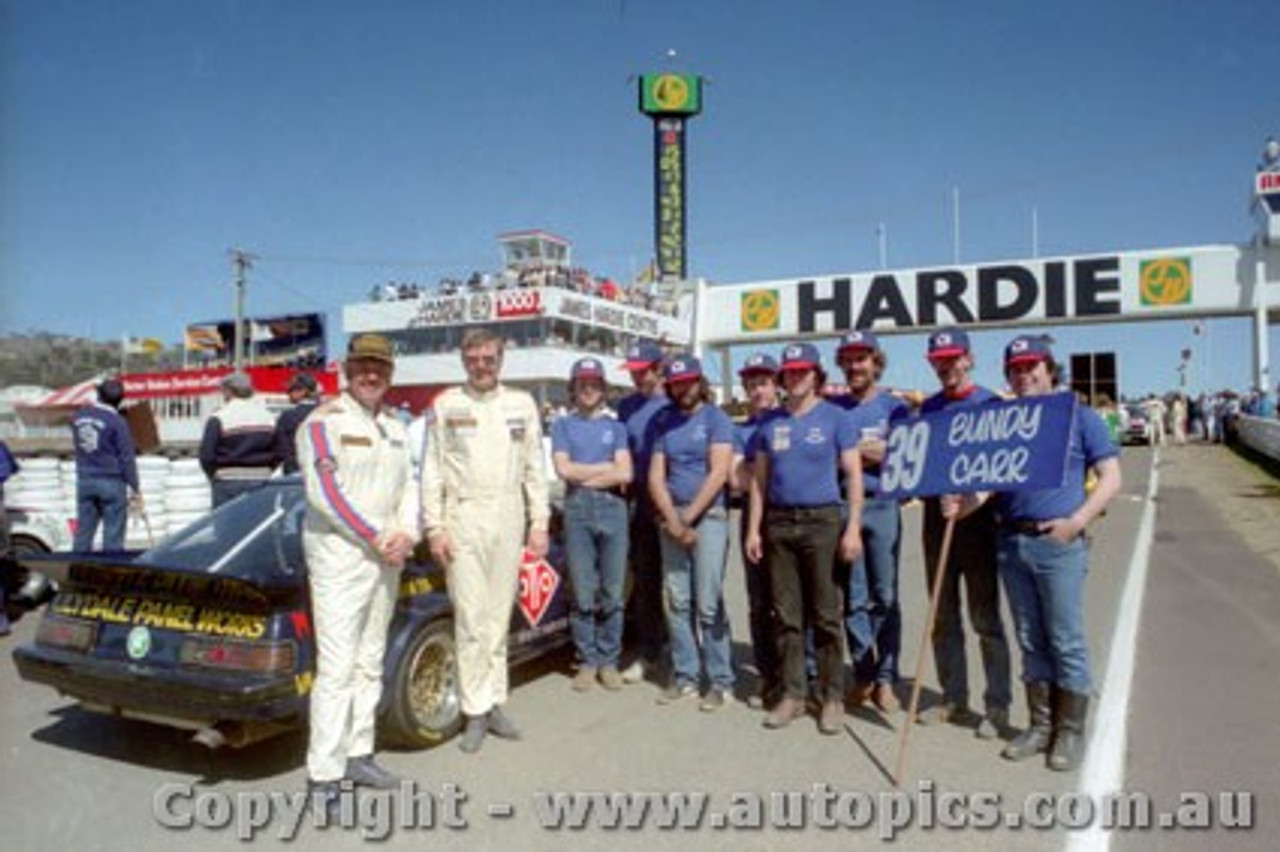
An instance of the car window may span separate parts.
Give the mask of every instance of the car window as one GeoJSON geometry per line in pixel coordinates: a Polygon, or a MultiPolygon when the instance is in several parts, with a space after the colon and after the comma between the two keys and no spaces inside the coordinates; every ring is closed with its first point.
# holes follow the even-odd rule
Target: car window
{"type": "Polygon", "coordinates": [[[300,576],[304,567],[301,540],[305,503],[300,482],[273,482],[229,502],[139,556],[136,563],[251,580],[260,583],[300,576]]]}

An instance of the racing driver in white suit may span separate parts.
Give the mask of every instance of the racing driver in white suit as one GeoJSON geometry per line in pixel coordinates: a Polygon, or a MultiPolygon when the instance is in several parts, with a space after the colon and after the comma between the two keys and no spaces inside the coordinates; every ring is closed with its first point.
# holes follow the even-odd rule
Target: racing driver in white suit
{"type": "Polygon", "coordinates": [[[297,430],[298,459],[306,487],[307,507],[303,538],[307,563],[317,649],[316,674],[311,694],[307,767],[314,806],[331,814],[338,809],[344,782],[386,789],[397,787],[399,779],[374,762],[375,713],[380,697],[387,632],[397,593],[400,570],[420,537],[416,493],[404,427],[383,403],[394,365],[391,343],[379,334],[353,337],[344,367],[347,387],[341,396],[318,407],[297,430]]]}
{"type": "Polygon", "coordinates": [[[539,412],[530,394],[498,383],[503,357],[503,339],[487,329],[469,331],[462,343],[462,361],[468,378],[464,386],[448,389],[436,398],[422,471],[422,497],[426,530],[433,559],[446,569],[448,589],[453,603],[461,705],[468,720],[459,746],[467,753],[478,751],[486,734],[517,740],[520,732],[502,710],[508,691],[507,646],[510,620],[517,593],[522,544],[540,558],[547,553],[549,511],[539,412]]]}

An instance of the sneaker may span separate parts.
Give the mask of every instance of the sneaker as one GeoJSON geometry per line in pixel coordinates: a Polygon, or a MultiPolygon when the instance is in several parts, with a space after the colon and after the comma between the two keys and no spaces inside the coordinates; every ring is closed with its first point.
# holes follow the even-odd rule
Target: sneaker
{"type": "Polygon", "coordinates": [[[458,747],[465,753],[471,754],[477,752],[480,748],[487,732],[487,722],[485,716],[470,716],[468,720],[458,747]]]}
{"type": "Polygon", "coordinates": [[[643,682],[648,672],[648,665],[643,658],[637,658],[621,673],[621,677],[625,684],[633,684],[643,682]]]}
{"type": "Polygon", "coordinates": [[[597,669],[586,665],[580,667],[572,682],[572,688],[578,692],[589,692],[594,686],[597,674],[597,669]]]}
{"type": "Polygon", "coordinates": [[[823,703],[819,719],[819,729],[822,734],[833,735],[840,733],[844,726],[844,710],[842,702],[838,700],[831,700],[823,703]]]}
{"type": "Polygon", "coordinates": [[[1008,729],[1008,710],[1004,708],[995,708],[988,710],[977,726],[975,733],[976,738],[983,740],[991,740],[1002,736],[1008,729]]]}
{"type": "Polygon", "coordinates": [[[670,705],[678,703],[698,695],[698,690],[691,684],[672,684],[663,691],[655,702],[660,705],[670,705]]]}
{"type": "Polygon", "coordinates": [[[884,714],[893,713],[899,709],[900,705],[891,683],[881,682],[875,684],[872,693],[871,698],[876,707],[884,714]]]}
{"type": "Polygon", "coordinates": [[[402,779],[378,765],[374,760],[372,755],[365,755],[348,759],[344,777],[355,785],[368,787],[376,789],[396,789],[400,784],[402,779]]]}
{"type": "Polygon", "coordinates": [[[712,688],[707,693],[699,705],[700,712],[714,712],[721,709],[726,705],[728,698],[728,691],[721,688],[712,688]]]}
{"type": "Polygon", "coordinates": [[[487,720],[487,731],[498,738],[516,741],[522,739],[522,734],[512,721],[505,714],[500,706],[494,706],[489,712],[487,720]]]}
{"type": "Polygon", "coordinates": [[[624,679],[615,666],[606,666],[599,671],[599,679],[604,688],[611,691],[616,691],[622,689],[624,685],[624,679]]]}

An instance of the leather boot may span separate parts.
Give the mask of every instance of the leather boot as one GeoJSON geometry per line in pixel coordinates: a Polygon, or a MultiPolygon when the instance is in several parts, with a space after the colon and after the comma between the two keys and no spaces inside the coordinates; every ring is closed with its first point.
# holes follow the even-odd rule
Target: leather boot
{"type": "Polygon", "coordinates": [[[1030,715],[1030,723],[1027,729],[1008,743],[1001,753],[1006,760],[1019,761],[1048,750],[1053,737],[1053,711],[1051,701],[1052,688],[1049,683],[1025,683],[1026,698],[1030,715]]]}
{"type": "Polygon", "coordinates": [[[1055,720],[1054,743],[1047,762],[1049,767],[1056,771],[1071,771],[1078,767],[1082,759],[1085,747],[1085,724],[1089,702],[1088,694],[1058,689],[1055,698],[1055,720]]]}

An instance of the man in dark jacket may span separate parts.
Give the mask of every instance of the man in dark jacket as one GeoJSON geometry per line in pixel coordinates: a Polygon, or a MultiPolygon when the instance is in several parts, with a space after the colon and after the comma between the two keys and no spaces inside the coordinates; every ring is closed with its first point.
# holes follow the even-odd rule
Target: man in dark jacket
{"type": "Polygon", "coordinates": [[[229,375],[221,381],[225,404],[211,415],[206,423],[199,452],[200,464],[212,483],[212,504],[216,508],[243,492],[257,487],[270,476],[278,461],[275,448],[275,418],[260,401],[254,399],[254,392],[247,374],[236,372],[229,375]]]}
{"type": "Polygon", "coordinates": [[[292,407],[280,414],[275,431],[275,442],[276,454],[286,475],[299,472],[296,447],[296,433],[299,426],[316,408],[319,402],[318,387],[315,377],[309,373],[299,372],[290,380],[287,391],[292,407]]]}
{"type": "Polygon", "coordinates": [[[103,528],[102,549],[108,551],[123,550],[130,498],[139,504],[141,500],[135,448],[128,425],[118,410],[125,394],[122,382],[108,378],[98,386],[96,402],[84,406],[76,412],[70,423],[76,463],[77,523],[73,543],[74,550],[83,552],[91,550],[100,523],[103,528]]]}

